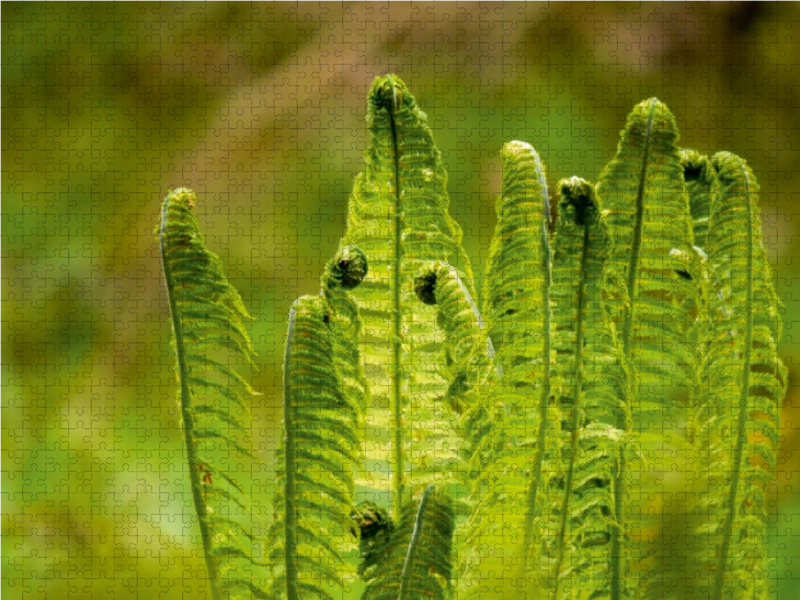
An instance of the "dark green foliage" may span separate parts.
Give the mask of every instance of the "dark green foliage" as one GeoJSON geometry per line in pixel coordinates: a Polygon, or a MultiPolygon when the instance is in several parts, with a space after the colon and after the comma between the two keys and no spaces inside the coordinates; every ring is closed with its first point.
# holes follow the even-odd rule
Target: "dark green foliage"
{"type": "Polygon", "coordinates": [[[163,204],[159,242],[171,312],[181,394],[181,406],[193,496],[200,526],[213,597],[263,597],[266,583],[266,571],[259,556],[253,556],[253,516],[247,491],[239,481],[238,469],[246,468],[255,458],[251,452],[246,425],[249,412],[243,396],[253,393],[246,381],[231,366],[237,362],[249,365],[253,347],[243,321],[250,318],[238,294],[224,276],[220,259],[206,248],[192,209],[196,203],[196,196],[187,189],[177,189],[169,194],[163,204]]]}

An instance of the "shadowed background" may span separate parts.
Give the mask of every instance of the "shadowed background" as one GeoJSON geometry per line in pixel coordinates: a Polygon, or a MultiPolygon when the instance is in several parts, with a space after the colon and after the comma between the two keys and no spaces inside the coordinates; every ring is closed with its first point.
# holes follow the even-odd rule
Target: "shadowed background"
{"type": "Polygon", "coordinates": [[[404,79],[426,114],[448,171],[451,213],[465,231],[464,243],[479,281],[494,226],[494,201],[500,190],[500,146],[513,138],[533,143],[544,161],[551,192],[559,179],[577,174],[593,181],[613,155],[628,112],[640,101],[655,95],[673,111],[681,133],[680,144],[709,154],[726,149],[745,157],[759,179],[764,235],[785,309],[781,354],[790,368],[790,387],[783,406],[779,473],[771,489],[769,554],[776,598],[792,598],[800,577],[800,454],[800,398],[798,391],[800,288],[795,212],[800,196],[800,10],[796,3],[643,4],[517,3],[324,3],[236,4],[82,3],[30,4],[2,3],[2,404],[3,596],[10,598],[203,598],[205,573],[182,445],[169,316],[155,235],[161,202],[171,187],[187,186],[198,194],[197,214],[209,248],[222,257],[229,277],[254,317],[251,330],[259,355],[251,377],[262,396],[253,399],[253,438],[265,465],[251,478],[258,509],[271,518],[272,449],[280,429],[281,357],[289,305],[300,294],[318,293],[320,272],[344,233],[347,197],[366,148],[366,94],[374,77],[391,71],[404,79]]]}

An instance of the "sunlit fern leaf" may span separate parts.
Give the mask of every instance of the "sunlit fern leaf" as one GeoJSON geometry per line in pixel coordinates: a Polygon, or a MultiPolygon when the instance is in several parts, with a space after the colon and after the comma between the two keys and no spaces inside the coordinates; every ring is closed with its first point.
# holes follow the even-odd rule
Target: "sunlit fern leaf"
{"type": "Polygon", "coordinates": [[[449,497],[430,484],[421,495],[403,506],[396,524],[385,541],[380,554],[375,556],[376,560],[363,569],[366,585],[362,600],[443,600],[451,597],[451,559],[455,513],[449,497]]]}
{"type": "Polygon", "coordinates": [[[468,473],[476,473],[472,482],[470,499],[475,508],[458,537],[464,550],[458,554],[458,575],[459,597],[502,598],[523,594],[532,599],[539,593],[541,569],[537,549],[538,506],[542,505],[542,484],[546,463],[550,434],[550,298],[551,252],[548,239],[549,201],[542,163],[530,144],[514,141],[503,147],[503,193],[497,204],[498,221],[487,264],[484,314],[496,353],[496,360],[502,367],[502,377],[482,390],[480,407],[488,413],[473,430],[478,435],[471,442],[473,452],[468,473]]]}
{"type": "Polygon", "coordinates": [[[246,381],[234,368],[236,364],[249,365],[252,353],[251,340],[243,322],[249,317],[238,293],[227,281],[219,258],[205,247],[193,209],[197,198],[191,191],[181,188],[169,193],[163,204],[159,241],[172,319],[181,395],[181,406],[193,497],[199,520],[207,569],[213,598],[266,597],[267,568],[255,554],[260,542],[252,533],[256,525],[246,484],[241,478],[251,467],[254,460],[247,433],[248,408],[243,396],[253,393],[246,381]]]}
{"type": "Polygon", "coordinates": [[[767,504],[765,489],[777,471],[776,451],[778,446],[779,408],[786,387],[786,369],[776,354],[781,331],[778,303],[762,239],[758,200],[758,186],[751,170],[741,158],[724,151],[714,156],[711,163],[718,180],[711,206],[708,253],[711,270],[711,314],[704,378],[708,383],[708,394],[694,420],[704,424],[697,439],[697,452],[704,457],[705,485],[699,488],[699,509],[708,521],[697,531],[703,543],[699,562],[705,569],[701,576],[706,594],[715,599],[770,598],[765,561],[765,544],[767,504]]]}
{"type": "Polygon", "coordinates": [[[554,244],[552,298],[556,362],[554,368],[554,398],[561,410],[562,439],[559,466],[550,476],[546,511],[549,534],[545,540],[552,567],[550,593],[552,598],[607,597],[611,591],[611,573],[620,568],[619,557],[611,554],[612,535],[615,531],[613,488],[618,454],[625,431],[617,429],[618,423],[627,423],[626,382],[614,328],[606,313],[603,296],[607,261],[612,249],[608,229],[596,203],[592,186],[584,180],[574,177],[558,183],[561,197],[554,244]]]}
{"type": "MultiPolygon", "coordinates": [[[[653,98],[638,104],[629,116],[614,158],[602,172],[596,190],[597,200],[608,223],[613,243],[607,288],[609,313],[617,326],[625,362],[631,373],[631,408],[634,430],[648,467],[641,475],[627,464],[627,455],[621,455],[615,487],[616,520],[626,511],[630,517],[631,535],[642,539],[648,527],[663,530],[660,506],[652,511],[651,498],[662,498],[664,479],[660,474],[676,461],[685,463],[691,452],[685,437],[687,409],[694,384],[697,345],[690,344],[688,335],[696,317],[690,309],[697,306],[697,286],[693,279],[680,276],[693,252],[692,222],[677,142],[678,131],[674,118],[664,104],[653,98]],[[627,498],[634,503],[632,510],[622,511],[623,487],[636,491],[627,498]]],[[[635,567],[639,577],[636,584],[644,589],[655,580],[647,575],[657,548],[641,550],[642,563],[635,567]]],[[[612,598],[619,598],[623,592],[622,574],[612,574],[612,598]]],[[[620,556],[619,538],[612,542],[612,555],[620,556]]]]}
{"type": "MultiPolygon", "coordinates": [[[[275,599],[340,598],[345,579],[353,576],[352,569],[343,559],[343,554],[351,550],[354,544],[351,531],[355,526],[350,516],[356,468],[358,464],[360,441],[357,429],[362,413],[358,395],[344,389],[334,350],[342,351],[333,340],[332,322],[341,316],[331,318],[328,305],[319,297],[303,296],[294,303],[290,312],[284,366],[283,442],[276,451],[275,522],[270,530],[271,545],[269,556],[274,578],[271,594],[275,599]]],[[[333,302],[334,308],[345,305],[346,298],[333,302]]],[[[349,375],[353,380],[355,371],[352,366],[349,375]]]]}
{"type": "Polygon", "coordinates": [[[377,77],[369,93],[367,116],[370,139],[364,174],[357,176],[349,204],[348,227],[341,246],[358,245],[366,254],[370,267],[363,284],[354,291],[362,321],[361,351],[370,392],[368,454],[371,474],[359,483],[391,494],[395,514],[410,497],[412,490],[420,490],[432,480],[454,488],[453,465],[458,461],[458,443],[455,433],[455,415],[443,400],[450,383],[443,377],[439,358],[444,336],[434,325],[433,310],[415,299],[412,279],[422,264],[431,260],[442,260],[458,268],[466,287],[474,297],[470,264],[461,246],[461,229],[448,214],[447,177],[425,116],[404,84],[395,75],[377,77]]]}
{"type": "Polygon", "coordinates": [[[686,332],[691,324],[685,300],[695,296],[695,285],[675,271],[683,269],[692,245],[692,228],[680,157],[677,147],[678,131],[672,115],[663,103],[652,98],[637,105],[629,117],[618,146],[617,155],[601,174],[597,189],[598,199],[609,225],[615,247],[608,266],[618,274],[627,292],[627,306],[618,298],[608,302],[617,325],[623,346],[636,374],[634,417],[638,426],[648,425],[654,410],[658,414],[656,426],[676,427],[685,421],[685,386],[691,375],[693,358],[686,340],[686,332]]]}

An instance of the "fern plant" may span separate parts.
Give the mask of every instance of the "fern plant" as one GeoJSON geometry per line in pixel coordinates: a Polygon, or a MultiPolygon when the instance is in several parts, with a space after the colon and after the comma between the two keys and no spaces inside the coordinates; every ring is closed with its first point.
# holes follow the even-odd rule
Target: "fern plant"
{"type": "Polygon", "coordinates": [[[241,434],[244,381],[215,353],[220,347],[245,360],[250,351],[241,302],[222,276],[218,259],[205,249],[190,210],[195,197],[181,189],[166,199],[160,238],[173,320],[191,481],[213,593],[289,599],[357,597],[365,599],[476,598],[502,599],[769,598],[765,546],[766,489],[775,471],[779,405],[786,387],[786,370],[776,354],[781,328],[778,301],[761,239],[756,178],[742,159],[724,151],[710,158],[679,148],[676,121],[664,104],[651,98],[632,109],[615,154],[595,185],[575,176],[556,185],[557,219],[550,223],[552,198],[541,159],[531,145],[514,140],[503,147],[503,179],[481,304],[476,296],[460,228],[448,214],[447,177],[425,118],[405,84],[390,74],[376,79],[369,94],[367,120],[370,137],[364,172],[355,179],[342,246],[321,275],[321,295],[297,300],[290,311],[284,363],[283,441],[276,453],[275,519],[262,543],[264,556],[252,555],[254,535],[247,521],[247,492],[234,478],[241,464],[222,460],[233,452],[251,456],[241,434]],[[686,522],[683,569],[678,575],[667,568],[668,523],[657,501],[672,493],[686,522]],[[668,480],[674,472],[686,479],[686,488],[670,489],[668,480]],[[202,454],[211,439],[221,456],[202,454]]]}

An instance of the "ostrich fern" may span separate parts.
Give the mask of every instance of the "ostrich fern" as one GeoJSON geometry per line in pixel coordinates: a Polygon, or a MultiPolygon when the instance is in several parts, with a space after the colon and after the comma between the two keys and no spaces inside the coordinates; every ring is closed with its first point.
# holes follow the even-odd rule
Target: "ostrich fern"
{"type": "Polygon", "coordinates": [[[756,178],[742,159],[724,151],[710,158],[679,148],[675,120],[664,104],[652,98],[633,108],[615,154],[595,185],[576,176],[557,185],[558,216],[551,234],[549,191],[542,162],[531,145],[516,140],[503,146],[503,181],[480,311],[476,303],[470,262],[461,246],[461,230],[448,213],[447,177],[425,117],[402,81],[390,75],[376,79],[369,94],[367,121],[370,137],[364,172],[355,179],[342,245],[321,276],[321,295],[297,299],[289,315],[283,380],[283,441],[276,453],[275,520],[263,542],[265,556],[255,556],[247,490],[237,482],[231,452],[253,459],[244,436],[244,380],[216,353],[220,348],[245,361],[251,352],[243,305],[203,243],[191,210],[195,197],[185,189],[170,193],[164,205],[161,233],[162,256],[173,319],[191,483],[213,596],[240,595],[288,599],[357,597],[353,583],[359,578],[362,599],[461,598],[511,599],[768,598],[765,546],[766,488],[775,472],[779,405],[786,387],[786,370],[776,354],[781,328],[778,302],[761,238],[756,178]],[[692,488],[672,490],[687,518],[686,570],[678,577],[659,570],[665,560],[649,540],[660,524],[647,503],[667,490],[654,474],[678,468],[692,488]]]}

